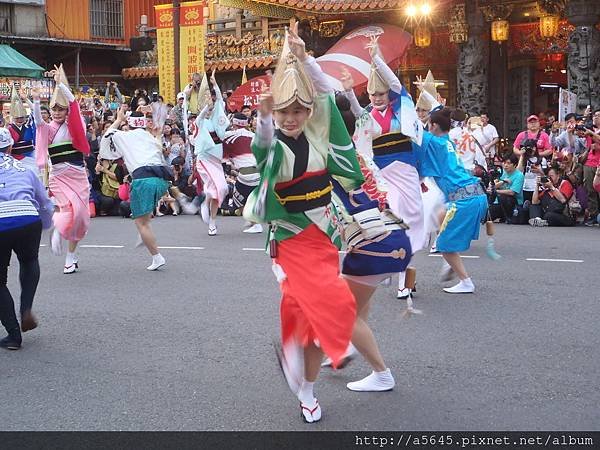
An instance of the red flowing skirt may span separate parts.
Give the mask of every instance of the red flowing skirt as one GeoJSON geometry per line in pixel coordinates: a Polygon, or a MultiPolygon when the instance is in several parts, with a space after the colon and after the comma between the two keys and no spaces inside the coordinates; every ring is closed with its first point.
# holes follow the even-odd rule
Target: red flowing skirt
{"type": "Polygon", "coordinates": [[[338,251],[326,234],[313,224],[294,237],[281,241],[278,245],[278,255],[275,262],[281,266],[287,277],[281,284],[282,298],[280,309],[283,347],[294,340],[304,347],[317,339],[323,352],[332,359],[335,368],[338,364],[346,351],[350,341],[356,316],[356,303],[353,295],[344,279],[340,277],[338,251]]]}

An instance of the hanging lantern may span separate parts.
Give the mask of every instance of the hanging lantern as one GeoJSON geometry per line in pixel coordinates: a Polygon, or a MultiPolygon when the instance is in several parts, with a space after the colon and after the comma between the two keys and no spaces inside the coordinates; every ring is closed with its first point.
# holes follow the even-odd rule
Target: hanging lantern
{"type": "Polygon", "coordinates": [[[542,38],[550,38],[554,37],[558,34],[559,28],[560,16],[556,14],[547,14],[540,17],[539,25],[540,33],[542,38]]]}
{"type": "Polygon", "coordinates": [[[420,26],[415,29],[414,36],[414,41],[416,46],[421,47],[427,47],[431,45],[431,32],[429,28],[424,26],[420,26]]]}
{"type": "Polygon", "coordinates": [[[500,42],[507,41],[509,36],[509,22],[506,20],[494,20],[491,25],[491,34],[492,40],[496,42],[500,42]]]}

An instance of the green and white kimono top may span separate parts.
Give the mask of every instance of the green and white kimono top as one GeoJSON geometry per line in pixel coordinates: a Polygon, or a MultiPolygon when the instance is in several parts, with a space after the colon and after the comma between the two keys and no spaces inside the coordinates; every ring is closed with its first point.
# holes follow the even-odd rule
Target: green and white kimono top
{"type": "Polygon", "coordinates": [[[259,185],[251,194],[244,210],[244,215],[248,220],[269,223],[271,227],[269,238],[280,241],[293,237],[312,224],[320,228],[339,249],[342,245],[337,211],[331,200],[326,204],[302,211],[294,212],[293,201],[285,201],[293,197],[307,197],[297,203],[303,203],[305,207],[322,198],[330,198],[331,185],[328,180],[326,186],[320,184],[319,189],[285,197],[280,194],[290,186],[301,186],[309,178],[323,180],[323,176],[332,176],[348,191],[358,188],[364,180],[352,141],[347,131],[341,115],[336,106],[333,92],[314,58],[310,57],[304,63],[308,74],[312,78],[317,92],[312,113],[301,135],[295,140],[284,135],[279,130],[275,131],[271,115],[264,117],[259,114],[256,134],[252,144],[252,150],[256,158],[261,177],[259,185]]]}

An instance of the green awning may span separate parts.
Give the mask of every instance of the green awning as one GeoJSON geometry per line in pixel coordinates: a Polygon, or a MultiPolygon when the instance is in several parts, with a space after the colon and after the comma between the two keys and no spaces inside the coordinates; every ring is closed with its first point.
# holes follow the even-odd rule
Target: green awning
{"type": "Polygon", "coordinates": [[[32,61],[8,45],[4,44],[0,44],[0,76],[9,77],[38,78],[42,78],[45,69],[32,61]]]}

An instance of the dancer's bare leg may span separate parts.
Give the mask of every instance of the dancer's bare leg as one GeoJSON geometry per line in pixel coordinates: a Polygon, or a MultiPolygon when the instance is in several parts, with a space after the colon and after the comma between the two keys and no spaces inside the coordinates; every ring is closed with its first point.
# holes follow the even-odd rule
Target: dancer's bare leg
{"type": "Polygon", "coordinates": [[[143,216],[139,217],[134,220],[142,241],[152,256],[153,256],[159,253],[155,236],[151,227],[150,220],[151,222],[151,213],[143,216]]]}
{"type": "Polygon", "coordinates": [[[357,318],[354,327],[352,337],[352,343],[371,365],[375,371],[380,372],[386,370],[386,366],[372,331],[368,325],[367,320],[370,303],[372,296],[376,290],[376,287],[371,286],[354,282],[353,280],[347,280],[348,285],[353,293],[355,297],[357,305],[357,318]]]}

